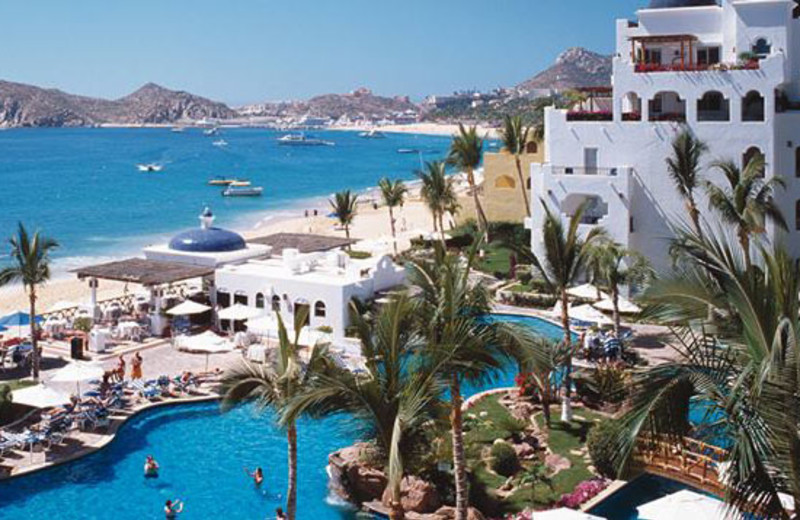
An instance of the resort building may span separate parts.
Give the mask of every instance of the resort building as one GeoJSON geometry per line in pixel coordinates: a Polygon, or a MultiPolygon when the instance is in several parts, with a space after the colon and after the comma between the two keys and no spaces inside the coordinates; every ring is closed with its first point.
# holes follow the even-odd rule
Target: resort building
{"type": "MultiPolygon", "coordinates": [[[[685,127],[709,146],[702,176],[715,184],[725,181],[722,174],[709,166],[714,160],[731,159],[741,166],[759,153],[765,157],[766,177],[782,176],[788,186],[775,197],[790,227],[788,234],[768,224],[767,237],[785,243],[795,257],[800,253],[800,36],[800,12],[794,0],[652,0],[647,8],[638,11],[636,21],[618,20],[610,110],[584,111],[546,109],[545,163],[532,165],[532,216],[528,223],[534,230],[541,227],[544,213],[540,199],[567,218],[584,202],[589,201],[583,220],[584,227],[604,226],[616,241],[644,253],[661,271],[670,265],[667,250],[671,221],[687,221],[686,208],[666,170],[665,160],[671,153],[671,141],[685,127]]],[[[541,234],[533,232],[532,249],[539,254],[543,246],[541,234]]],[[[704,194],[698,189],[698,206],[704,210],[708,204],[704,194]]]]}
{"type": "Polygon", "coordinates": [[[332,334],[334,344],[344,341],[346,328],[349,324],[349,303],[354,298],[365,302],[374,298],[378,293],[403,284],[405,277],[404,268],[396,266],[389,255],[356,260],[343,251],[301,253],[298,249],[288,248],[281,251],[279,256],[263,260],[254,260],[238,265],[228,265],[217,270],[215,276],[217,289],[216,298],[217,305],[222,308],[235,304],[240,304],[262,310],[266,318],[275,318],[279,314],[290,331],[294,323],[294,315],[302,309],[307,311],[306,326],[316,330],[324,329],[332,334]]]}
{"type": "MultiPolygon", "coordinates": [[[[519,186],[519,176],[517,170],[515,156],[504,151],[483,153],[483,164],[484,180],[482,186],[482,195],[484,210],[489,221],[496,222],[523,222],[527,213],[519,186]]],[[[532,163],[543,163],[544,157],[542,143],[530,142],[527,148],[527,153],[521,155],[521,165],[525,187],[529,193],[531,187],[530,176],[532,163]]]]}

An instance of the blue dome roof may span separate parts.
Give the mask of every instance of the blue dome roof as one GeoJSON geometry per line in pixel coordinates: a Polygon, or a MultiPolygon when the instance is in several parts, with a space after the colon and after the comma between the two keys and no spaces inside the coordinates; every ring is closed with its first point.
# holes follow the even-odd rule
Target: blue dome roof
{"type": "Polygon", "coordinates": [[[169,243],[169,248],[174,250],[188,252],[202,252],[206,253],[223,252],[229,252],[241,250],[247,247],[244,239],[236,233],[218,228],[210,227],[184,231],[173,237],[169,243]]]}
{"type": "Polygon", "coordinates": [[[653,9],[674,8],[689,7],[712,6],[718,5],[717,0],[651,0],[648,8],[653,9]]]}

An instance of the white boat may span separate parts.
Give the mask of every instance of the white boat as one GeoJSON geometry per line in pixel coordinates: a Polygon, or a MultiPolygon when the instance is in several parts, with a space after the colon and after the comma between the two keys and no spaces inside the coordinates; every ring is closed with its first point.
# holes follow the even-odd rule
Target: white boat
{"type": "Polygon", "coordinates": [[[212,136],[217,135],[219,131],[217,127],[212,127],[214,128],[210,128],[203,131],[204,135],[208,136],[212,136]]]}
{"type": "Polygon", "coordinates": [[[149,163],[145,164],[138,164],[137,167],[140,172],[159,172],[163,170],[163,165],[155,163],[149,163]]]}
{"type": "Polygon", "coordinates": [[[212,145],[218,147],[224,147],[228,145],[228,142],[223,139],[221,139],[213,142],[212,145]]]}
{"type": "Polygon", "coordinates": [[[386,135],[382,132],[376,129],[370,129],[372,130],[362,132],[358,134],[359,137],[367,139],[385,139],[386,135]]]}
{"type": "Polygon", "coordinates": [[[302,133],[296,133],[294,134],[287,134],[279,138],[278,141],[279,145],[292,146],[334,146],[336,143],[308,136],[302,133]]]}
{"type": "Polygon", "coordinates": [[[184,132],[186,128],[182,126],[176,126],[178,127],[174,127],[170,130],[174,133],[182,133],[184,132]]]}
{"type": "Polygon", "coordinates": [[[421,151],[417,149],[403,148],[399,148],[401,149],[397,149],[397,153],[400,154],[417,154],[421,153],[421,151]]]}
{"type": "Polygon", "coordinates": [[[245,187],[228,186],[222,193],[223,196],[230,197],[254,197],[261,196],[263,191],[262,187],[243,186],[245,187]]]}

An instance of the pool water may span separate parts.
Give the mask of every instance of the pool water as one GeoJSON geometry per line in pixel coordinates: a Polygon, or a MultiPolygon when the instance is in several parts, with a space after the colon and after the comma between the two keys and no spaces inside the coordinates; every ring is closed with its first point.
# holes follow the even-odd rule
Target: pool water
{"type": "Polygon", "coordinates": [[[680,483],[660,477],[648,474],[644,474],[630,482],[597,505],[588,511],[592,514],[611,520],[638,520],[639,516],[636,508],[642,505],[682,490],[688,489],[699,493],[703,492],[680,483]]]}
{"type": "MultiPolygon", "coordinates": [[[[283,505],[287,482],[285,433],[275,426],[271,412],[259,417],[252,406],[244,406],[222,415],[216,402],[170,406],[147,411],[133,418],[121,428],[115,440],[105,449],[82,459],[27,476],[0,483],[0,520],[19,520],[32,518],[137,520],[163,517],[162,509],[167,499],[183,498],[187,507],[180,519],[261,519],[274,516],[275,508],[283,505]],[[142,473],[145,457],[153,454],[163,468],[158,479],[144,479],[142,473]],[[244,471],[244,467],[264,467],[266,480],[263,490],[256,489],[244,471]]],[[[303,419],[298,424],[298,519],[351,520],[356,516],[352,509],[331,501],[328,493],[326,468],[328,454],[357,440],[357,428],[346,416],[319,420],[303,419]]],[[[543,320],[499,314],[496,319],[517,322],[553,339],[560,337],[561,328],[543,320]]],[[[510,367],[484,387],[464,385],[466,397],[485,388],[514,386],[515,367],[510,367]]]]}

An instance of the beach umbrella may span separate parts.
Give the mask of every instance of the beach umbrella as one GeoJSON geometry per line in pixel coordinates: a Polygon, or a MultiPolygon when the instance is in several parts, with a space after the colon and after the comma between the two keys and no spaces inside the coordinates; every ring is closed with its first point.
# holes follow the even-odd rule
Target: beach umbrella
{"type": "Polygon", "coordinates": [[[560,508],[546,511],[536,511],[533,515],[534,520],[604,520],[604,518],[567,508],[560,508]]]}
{"type": "Polygon", "coordinates": [[[12,391],[12,402],[15,404],[20,404],[37,408],[45,408],[61,406],[69,402],[70,398],[67,394],[58,391],[43,384],[32,386],[12,391]]]}
{"type": "Polygon", "coordinates": [[[192,353],[202,353],[206,354],[206,361],[205,370],[208,371],[209,358],[211,354],[224,353],[231,352],[234,348],[232,344],[224,338],[209,331],[203,333],[195,336],[182,337],[180,343],[180,349],[192,353]]]}
{"type": "Polygon", "coordinates": [[[604,314],[590,305],[583,305],[571,307],[569,311],[570,318],[581,321],[596,324],[602,327],[603,326],[613,325],[613,321],[604,314]]]}
{"type": "Polygon", "coordinates": [[[723,520],[727,518],[725,509],[722,502],[709,496],[687,490],[683,490],[642,505],[636,509],[641,520],[685,520],[689,518],[693,520],[723,520]]]}
{"type": "MultiPolygon", "coordinates": [[[[0,317],[0,325],[8,327],[13,327],[30,326],[30,314],[22,311],[15,311],[13,313],[0,317]]],[[[40,316],[35,316],[35,323],[41,323],[44,319],[40,316]]]]}
{"type": "Polygon", "coordinates": [[[80,383],[102,378],[105,373],[105,369],[98,364],[78,361],[74,361],[59,370],[48,380],[52,383],[76,383],[77,395],[81,396],[80,389],[80,383]]]}
{"type": "Polygon", "coordinates": [[[201,314],[210,310],[211,310],[211,307],[189,300],[187,300],[168,310],[167,314],[175,316],[183,316],[201,314]]]}
{"type": "Polygon", "coordinates": [[[608,294],[599,290],[599,288],[592,284],[588,283],[567,289],[568,296],[585,300],[596,301],[603,299],[609,298],[608,294]]]}
{"type": "MultiPolygon", "coordinates": [[[[643,311],[640,307],[629,300],[620,296],[618,299],[619,312],[622,314],[639,314],[643,311]]],[[[596,309],[607,312],[613,312],[613,302],[609,297],[593,304],[596,309]]]]}
{"type": "Polygon", "coordinates": [[[259,317],[263,314],[263,310],[250,307],[237,303],[236,304],[221,310],[217,313],[218,318],[222,320],[243,321],[259,317]]]}

